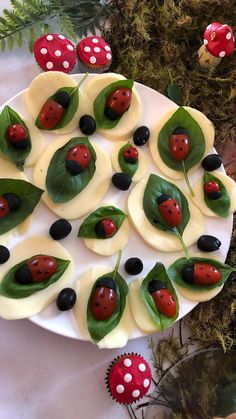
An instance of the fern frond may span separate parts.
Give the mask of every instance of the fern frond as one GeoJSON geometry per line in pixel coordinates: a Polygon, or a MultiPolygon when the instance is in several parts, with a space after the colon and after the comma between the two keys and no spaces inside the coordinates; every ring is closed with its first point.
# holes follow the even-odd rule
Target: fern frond
{"type": "Polygon", "coordinates": [[[65,36],[74,40],[75,41],[77,40],[77,36],[75,30],[74,31],[74,26],[69,16],[65,15],[61,16],[59,16],[59,20],[60,30],[65,36]]]}

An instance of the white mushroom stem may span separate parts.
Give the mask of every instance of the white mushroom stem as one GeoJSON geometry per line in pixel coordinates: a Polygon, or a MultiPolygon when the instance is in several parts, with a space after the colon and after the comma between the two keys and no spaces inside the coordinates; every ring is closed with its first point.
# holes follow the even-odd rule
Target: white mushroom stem
{"type": "Polygon", "coordinates": [[[204,43],[199,49],[198,51],[199,63],[201,67],[207,69],[211,69],[217,67],[221,61],[222,58],[213,56],[207,49],[204,43]]]}

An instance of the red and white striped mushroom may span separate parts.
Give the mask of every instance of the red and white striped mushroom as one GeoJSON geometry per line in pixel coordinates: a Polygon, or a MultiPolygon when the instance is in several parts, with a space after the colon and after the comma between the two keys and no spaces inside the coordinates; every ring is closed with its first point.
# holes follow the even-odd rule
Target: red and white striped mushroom
{"type": "Polygon", "coordinates": [[[203,44],[198,51],[199,63],[201,67],[209,69],[214,68],[218,65],[223,57],[228,56],[232,54],[234,50],[234,44],[235,40],[232,28],[228,25],[217,22],[214,22],[208,25],[204,33],[203,44]]]}
{"type": "Polygon", "coordinates": [[[66,39],[63,35],[57,34],[47,34],[37,39],[34,44],[34,52],[35,58],[40,67],[45,71],[61,71],[67,73],[71,71],[76,63],[76,52],[74,46],[70,40],[66,39]]]}

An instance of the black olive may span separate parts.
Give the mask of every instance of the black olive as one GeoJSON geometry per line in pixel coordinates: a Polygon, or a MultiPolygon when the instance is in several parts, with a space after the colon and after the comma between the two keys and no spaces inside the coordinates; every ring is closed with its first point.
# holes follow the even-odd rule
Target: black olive
{"type": "Polygon", "coordinates": [[[106,234],[104,226],[102,222],[103,221],[99,221],[95,226],[95,231],[98,236],[104,238],[106,237],[106,234]]]}
{"type": "Polygon", "coordinates": [[[70,233],[72,229],[70,222],[64,219],[59,219],[52,224],[50,228],[49,233],[54,240],[60,240],[68,236],[70,233]]]}
{"type": "Polygon", "coordinates": [[[69,106],[70,102],[70,95],[65,91],[60,91],[56,93],[55,97],[55,101],[60,104],[63,108],[67,108],[69,106]]]}
{"type": "Polygon", "coordinates": [[[10,144],[16,149],[23,150],[27,149],[30,144],[28,139],[22,139],[17,141],[13,143],[10,144]]]}
{"type": "Polygon", "coordinates": [[[194,266],[190,266],[185,268],[181,271],[181,274],[183,281],[187,283],[192,284],[194,283],[194,266]]]}
{"type": "Polygon", "coordinates": [[[213,200],[219,200],[217,199],[221,198],[222,194],[221,191],[212,191],[214,192],[210,192],[206,194],[208,198],[208,199],[213,200]]]}
{"type": "Polygon", "coordinates": [[[213,236],[209,235],[201,235],[197,242],[197,247],[201,250],[205,252],[210,252],[218,250],[220,248],[221,244],[220,240],[213,236]]]}
{"type": "Polygon", "coordinates": [[[26,285],[32,283],[33,281],[31,272],[27,265],[23,264],[25,265],[21,265],[16,271],[15,274],[15,278],[16,282],[22,285],[26,285]]]}
{"type": "Polygon", "coordinates": [[[21,200],[18,195],[17,195],[13,193],[6,193],[2,196],[7,200],[10,210],[11,211],[15,211],[19,208],[21,204],[21,200]]]}
{"type": "Polygon", "coordinates": [[[96,123],[95,119],[92,116],[88,115],[84,115],[80,118],[79,125],[80,129],[83,134],[87,135],[91,135],[95,133],[96,129],[96,123]]]}
{"type": "Polygon", "coordinates": [[[186,129],[182,128],[183,127],[179,127],[175,129],[173,133],[173,135],[187,134],[187,133],[186,129]]]}
{"type": "Polygon", "coordinates": [[[201,164],[204,169],[208,171],[213,171],[217,169],[221,166],[222,162],[221,157],[217,154],[210,154],[203,159],[201,164]]]}
{"type": "Polygon", "coordinates": [[[140,126],[140,127],[136,129],[133,135],[133,140],[135,145],[140,146],[146,144],[149,139],[150,135],[150,131],[148,127],[144,126],[140,126]]]}
{"type": "Polygon", "coordinates": [[[113,121],[114,120],[116,120],[122,116],[122,113],[118,113],[118,112],[109,107],[106,107],[104,113],[107,118],[113,121]]]}
{"type": "Polygon", "coordinates": [[[130,176],[126,173],[115,173],[112,177],[112,182],[115,187],[119,189],[124,191],[128,190],[132,182],[132,180],[130,176]]]}
{"type": "Polygon", "coordinates": [[[57,297],[56,303],[57,307],[60,311],[66,311],[70,309],[75,305],[76,299],[77,298],[76,293],[74,289],[68,287],[61,290],[57,297]]]}
{"type": "Polygon", "coordinates": [[[164,285],[166,284],[161,281],[157,280],[153,280],[149,282],[148,287],[149,288],[149,292],[152,293],[159,290],[168,288],[164,285]]]}
{"type": "Polygon", "coordinates": [[[159,196],[158,201],[157,199],[158,205],[159,205],[171,199],[171,198],[170,196],[166,194],[163,194],[159,196]]]}
{"type": "Polygon", "coordinates": [[[136,257],[133,257],[126,260],[124,267],[127,273],[131,275],[136,275],[142,272],[143,268],[143,264],[142,260],[136,257]]]}
{"type": "Polygon", "coordinates": [[[0,264],[2,264],[6,262],[10,257],[10,253],[7,247],[6,247],[2,245],[0,245],[0,264]]]}
{"type": "Polygon", "coordinates": [[[116,291],[116,284],[113,278],[108,277],[104,277],[99,280],[98,280],[96,284],[96,288],[105,287],[113,290],[116,291]]]}
{"type": "Polygon", "coordinates": [[[79,163],[74,160],[66,160],[65,164],[66,168],[71,174],[73,176],[75,176],[83,172],[83,170],[79,163]]]}

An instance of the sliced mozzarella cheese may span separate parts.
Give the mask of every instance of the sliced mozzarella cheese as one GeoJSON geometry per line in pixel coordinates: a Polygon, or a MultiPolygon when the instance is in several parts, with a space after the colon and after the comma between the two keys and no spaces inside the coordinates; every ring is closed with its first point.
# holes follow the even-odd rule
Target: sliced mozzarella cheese
{"type": "Polygon", "coordinates": [[[123,249],[127,244],[129,238],[130,230],[129,223],[127,219],[125,219],[117,232],[112,238],[103,239],[85,238],[84,241],[85,245],[91,250],[101,255],[108,256],[114,255],[116,253],[121,249],[123,249]]]}
{"type": "Polygon", "coordinates": [[[33,166],[41,155],[44,150],[45,146],[44,137],[40,131],[35,125],[34,122],[24,118],[21,116],[22,119],[25,123],[29,131],[29,132],[31,139],[31,149],[25,161],[25,166],[28,167],[33,166]]]}
{"type": "Polygon", "coordinates": [[[33,176],[35,185],[46,191],[42,196],[42,199],[45,203],[54,213],[63,218],[72,219],[78,218],[94,209],[106,193],[109,187],[112,173],[111,161],[108,154],[97,145],[93,143],[93,147],[96,153],[97,158],[96,163],[96,169],[92,178],[86,187],[75,197],[69,201],[61,204],[53,202],[46,190],[46,181],[47,171],[51,160],[56,151],[61,147],[63,147],[69,140],[68,135],[54,142],[43,153],[35,166],[33,176]]]}
{"type": "MultiPolygon", "coordinates": [[[[218,215],[211,210],[206,204],[204,198],[204,191],[202,183],[202,177],[197,184],[193,188],[195,195],[192,199],[192,200],[196,206],[198,206],[202,213],[208,216],[213,217],[218,217],[218,215]]],[[[230,207],[230,213],[233,213],[236,209],[236,184],[233,179],[221,172],[213,171],[212,175],[218,178],[224,185],[227,190],[230,197],[231,204],[230,207]]]]}
{"type": "MultiPolygon", "coordinates": [[[[131,104],[127,112],[125,112],[118,123],[114,128],[108,129],[103,129],[98,127],[97,132],[107,139],[118,141],[128,139],[132,134],[141,117],[142,113],[142,104],[139,96],[137,90],[133,86],[132,93],[132,97],[131,104]]],[[[93,107],[93,103],[96,98],[105,87],[114,82],[125,79],[122,75],[114,73],[106,73],[93,78],[87,82],[83,91],[83,92],[86,97],[87,107],[86,112],[89,114],[94,116],[93,107]]]]}
{"type": "Polygon", "coordinates": [[[29,317],[40,312],[56,298],[61,289],[65,287],[69,281],[73,273],[73,262],[70,255],[59,243],[48,237],[39,236],[35,236],[29,238],[15,246],[11,251],[11,256],[8,262],[7,262],[2,266],[0,266],[0,281],[2,281],[4,277],[10,269],[22,261],[38,254],[44,254],[57,257],[66,260],[70,260],[71,262],[66,270],[58,281],[41,291],[35,293],[28,297],[19,299],[9,298],[0,295],[0,317],[7,319],[19,319],[29,317]]]}
{"type": "MultiPolygon", "coordinates": [[[[143,207],[143,198],[145,189],[149,178],[148,176],[138,183],[131,192],[128,199],[128,211],[134,225],[141,236],[148,244],[157,250],[165,252],[174,252],[182,249],[179,239],[173,234],[159,230],[152,225],[146,216],[143,207]]],[[[204,221],[203,216],[198,208],[192,204],[191,200],[185,195],[188,202],[190,214],[190,220],[185,229],[183,235],[183,239],[187,247],[188,247],[197,241],[204,231],[204,221]]]]}
{"type": "MultiPolygon", "coordinates": [[[[139,148],[138,151],[139,156],[138,161],[138,167],[132,179],[133,182],[137,182],[141,180],[147,173],[148,165],[146,157],[143,151],[139,148]]],[[[120,150],[127,142],[119,142],[113,146],[111,158],[113,166],[116,172],[121,172],[121,170],[118,159],[119,152],[120,150]]]]}
{"type": "MultiPolygon", "coordinates": [[[[149,141],[150,151],[154,161],[159,169],[167,176],[174,179],[180,179],[184,177],[183,171],[177,171],[170,168],[166,165],[160,156],[157,143],[159,134],[161,130],[165,124],[171,117],[176,111],[179,108],[174,105],[173,110],[167,112],[164,117],[160,119],[154,128],[151,132],[150,140],[149,141]]],[[[205,139],[205,152],[203,157],[209,154],[213,146],[214,141],[215,131],[214,127],[212,123],[204,114],[197,110],[193,108],[188,107],[184,107],[200,126],[203,132],[205,139]]],[[[192,168],[189,172],[190,173],[200,167],[200,162],[192,168]]]]}
{"type": "MultiPolygon", "coordinates": [[[[98,267],[96,268],[92,268],[83,274],[74,285],[78,298],[74,307],[74,311],[75,317],[77,321],[80,332],[84,339],[92,341],[87,327],[87,308],[88,302],[94,282],[101,276],[105,274],[113,271],[114,267],[98,267]]],[[[115,348],[122,347],[126,345],[129,337],[134,329],[134,323],[129,306],[128,297],[126,301],[126,306],[122,317],[118,325],[99,342],[98,343],[99,348],[115,348]]]]}
{"type": "Polygon", "coordinates": [[[130,290],[129,295],[131,310],[134,318],[138,326],[143,332],[148,333],[155,333],[160,330],[157,325],[154,321],[149,312],[144,302],[141,297],[140,288],[143,280],[142,279],[138,279],[130,283],[129,288],[130,290]]]}
{"type": "Polygon", "coordinates": [[[179,285],[175,284],[176,289],[187,299],[192,301],[199,302],[204,302],[209,300],[213,298],[222,290],[223,286],[214,288],[214,289],[206,291],[202,291],[192,290],[178,286],[179,285]]]}
{"type": "MultiPolygon", "coordinates": [[[[34,79],[27,90],[26,95],[26,105],[35,122],[45,102],[59,89],[63,87],[75,87],[77,84],[73,78],[66,74],[62,72],[55,72],[52,71],[48,72],[42,73],[34,79]]],[[[65,127],[60,129],[50,130],[49,132],[53,134],[65,134],[71,132],[77,128],[80,117],[84,114],[83,105],[85,99],[80,88],[79,93],[79,105],[78,109],[73,118],[65,127]]]]}

